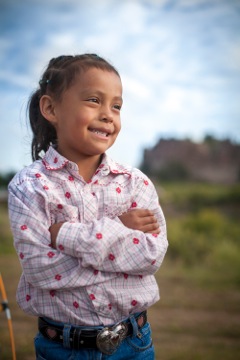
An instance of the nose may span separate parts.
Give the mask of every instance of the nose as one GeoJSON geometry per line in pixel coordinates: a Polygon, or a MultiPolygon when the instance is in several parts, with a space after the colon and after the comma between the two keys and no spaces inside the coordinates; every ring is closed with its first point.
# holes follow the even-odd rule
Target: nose
{"type": "Polygon", "coordinates": [[[113,119],[109,117],[105,116],[104,116],[102,117],[101,117],[100,121],[107,123],[112,123],[113,121],[113,119]]]}
{"type": "Polygon", "coordinates": [[[102,111],[100,115],[100,121],[107,123],[112,123],[113,121],[113,115],[111,111],[111,109],[106,106],[102,108],[102,111]]]}

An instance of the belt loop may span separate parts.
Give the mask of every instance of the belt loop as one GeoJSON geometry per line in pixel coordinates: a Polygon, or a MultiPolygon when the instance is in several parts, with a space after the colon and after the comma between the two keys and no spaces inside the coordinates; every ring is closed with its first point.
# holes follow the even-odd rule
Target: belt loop
{"type": "Polygon", "coordinates": [[[132,315],[129,316],[129,319],[131,323],[133,330],[133,332],[132,337],[133,337],[137,336],[138,332],[138,325],[135,317],[133,313],[132,315]]]}
{"type": "Polygon", "coordinates": [[[63,333],[63,347],[67,348],[71,348],[70,339],[70,335],[71,325],[69,324],[64,324],[63,333]]]}

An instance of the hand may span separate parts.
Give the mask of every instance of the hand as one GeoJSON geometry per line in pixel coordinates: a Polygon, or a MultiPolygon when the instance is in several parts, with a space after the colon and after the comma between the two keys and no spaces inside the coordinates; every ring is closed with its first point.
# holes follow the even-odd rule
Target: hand
{"type": "Polygon", "coordinates": [[[58,233],[60,229],[63,224],[63,222],[61,223],[57,223],[50,226],[49,231],[51,235],[51,245],[55,250],[56,248],[56,241],[58,233]]]}
{"type": "Polygon", "coordinates": [[[135,230],[139,230],[145,233],[154,233],[159,234],[160,232],[160,228],[156,218],[152,212],[150,210],[146,209],[134,209],[136,210],[131,210],[119,216],[119,218],[124,225],[129,228],[135,230]]]}

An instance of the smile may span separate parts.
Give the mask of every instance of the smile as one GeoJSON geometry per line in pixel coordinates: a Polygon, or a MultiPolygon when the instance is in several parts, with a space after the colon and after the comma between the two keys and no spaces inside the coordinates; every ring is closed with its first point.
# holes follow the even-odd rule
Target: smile
{"type": "Polygon", "coordinates": [[[89,129],[90,131],[96,134],[102,136],[107,137],[111,134],[108,132],[96,129],[89,129]]]}

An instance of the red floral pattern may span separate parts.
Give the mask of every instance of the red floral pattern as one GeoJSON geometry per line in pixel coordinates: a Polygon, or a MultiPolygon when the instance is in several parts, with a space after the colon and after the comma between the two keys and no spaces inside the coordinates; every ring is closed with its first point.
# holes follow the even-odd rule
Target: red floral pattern
{"type": "Polygon", "coordinates": [[[79,305],[77,301],[75,301],[74,300],[73,305],[76,309],[79,308],[79,305]]]}
{"type": "Polygon", "coordinates": [[[109,254],[109,260],[114,261],[115,260],[115,256],[113,254],[109,254]]]}
{"type": "MultiPolygon", "coordinates": [[[[23,276],[18,292],[18,300],[22,308],[30,314],[35,311],[31,303],[43,304],[45,316],[67,320],[69,311],[74,324],[89,319],[93,326],[99,325],[99,320],[108,325],[121,318],[124,311],[137,312],[153,303],[157,297],[158,289],[153,283],[152,279],[164,256],[165,240],[165,224],[154,188],[149,180],[137,170],[128,168],[127,170],[115,163],[106,156],[106,163],[102,163],[92,181],[86,186],[77,172],[77,167],[65,159],[52,148],[45,157],[45,167],[42,162],[36,162],[30,169],[30,173],[27,168],[15,179],[10,187],[11,195],[10,203],[16,243],[21,263],[27,273],[27,280],[37,286],[32,292],[23,276]],[[156,240],[158,234],[146,234],[124,227],[117,218],[120,214],[135,208],[146,208],[153,209],[161,229],[161,241],[156,240]],[[52,224],[67,221],[57,237],[57,250],[49,247],[46,236],[48,226],[52,224]],[[97,314],[92,314],[92,300],[97,314]],[[31,246],[33,235],[36,246],[31,246]],[[63,312],[62,303],[66,305],[66,312],[63,312]],[[79,288],[87,290],[79,293],[79,288]],[[48,291],[42,292],[41,286],[48,291]],[[27,194],[21,197],[17,194],[27,194]],[[80,306],[85,301],[86,306],[80,306]],[[71,291],[67,288],[71,286],[71,291]]],[[[43,311],[40,305],[39,312],[43,311]]]]}
{"type": "Polygon", "coordinates": [[[50,258],[54,257],[55,253],[50,251],[51,252],[47,252],[49,253],[47,254],[49,258],[50,258]]]}
{"type": "Polygon", "coordinates": [[[137,238],[133,238],[133,243],[135,244],[139,244],[139,239],[137,238]]]}

